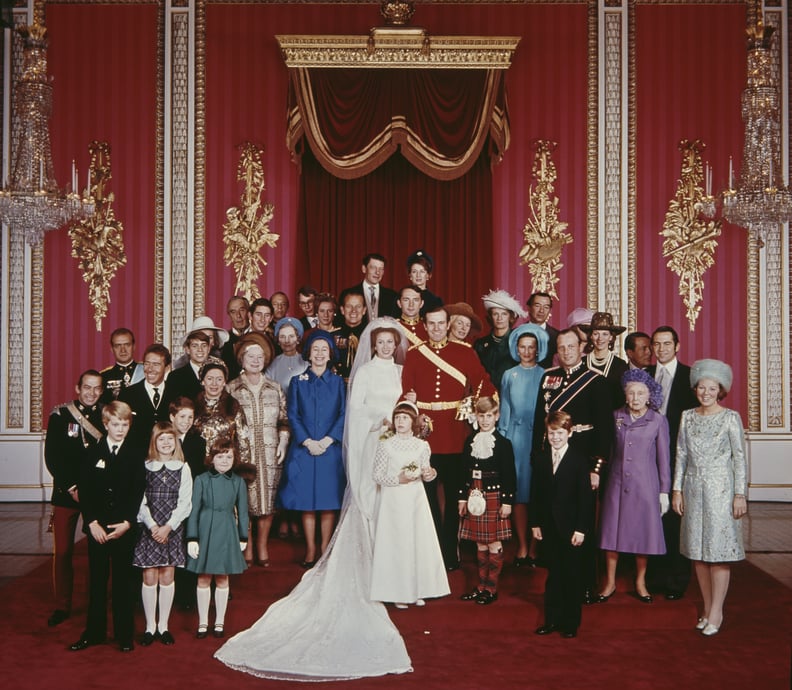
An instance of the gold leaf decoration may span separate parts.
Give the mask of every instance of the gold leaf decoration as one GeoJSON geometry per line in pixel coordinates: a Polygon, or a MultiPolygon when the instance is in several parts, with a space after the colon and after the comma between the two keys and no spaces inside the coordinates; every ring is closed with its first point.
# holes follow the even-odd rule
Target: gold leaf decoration
{"type": "Polygon", "coordinates": [[[704,285],[703,276],[707,269],[715,263],[716,238],[721,234],[722,221],[707,219],[701,214],[701,204],[704,193],[702,188],[703,170],[701,154],[705,146],[700,140],[682,140],[679,145],[682,156],[681,174],[675,196],[670,202],[661,234],[665,238],[663,242],[663,256],[668,258],[667,266],[679,276],[679,293],[687,309],[686,316],[689,322],[690,331],[694,331],[696,322],[702,306],[704,285]]]}
{"type": "Polygon", "coordinates": [[[530,189],[530,216],[523,229],[524,244],[519,253],[520,265],[527,264],[532,280],[532,292],[546,292],[557,299],[555,287],[559,279],[558,272],[563,266],[560,259],[563,246],[573,241],[572,236],[565,232],[569,224],[559,220],[558,198],[554,196],[554,183],[557,178],[556,168],[551,155],[557,145],[555,141],[539,140],[534,144],[536,151],[532,171],[537,184],[530,189]]]}
{"type": "Polygon", "coordinates": [[[123,223],[115,218],[113,209],[114,193],[106,193],[106,186],[112,177],[109,143],[93,141],[89,147],[90,159],[90,171],[88,197],[95,199],[95,211],[91,216],[71,226],[68,231],[72,242],[71,256],[77,259],[83,274],[84,281],[88,284],[89,300],[93,307],[96,330],[102,331],[102,320],[106,316],[110,297],[110,282],[119,268],[127,263],[123,239],[123,223]]]}
{"type": "Polygon", "coordinates": [[[227,209],[227,221],[223,227],[223,240],[225,244],[224,260],[227,266],[233,266],[237,279],[235,294],[244,296],[250,301],[261,296],[256,282],[261,273],[261,267],[268,264],[260,254],[261,248],[265,245],[275,248],[280,235],[270,232],[269,226],[274,214],[274,206],[270,203],[262,204],[262,195],[265,190],[265,183],[263,167],[261,159],[262,150],[249,142],[245,142],[242,146],[237,172],[237,180],[244,182],[244,190],[240,198],[241,205],[227,209]]]}

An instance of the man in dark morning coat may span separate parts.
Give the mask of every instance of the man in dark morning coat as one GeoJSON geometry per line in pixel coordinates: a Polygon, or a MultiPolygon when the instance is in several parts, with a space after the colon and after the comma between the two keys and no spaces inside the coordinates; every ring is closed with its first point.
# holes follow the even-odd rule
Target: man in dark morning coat
{"type": "Polygon", "coordinates": [[[186,365],[172,371],[168,375],[165,385],[169,401],[179,396],[185,396],[194,400],[203,389],[199,377],[200,369],[210,356],[212,338],[208,334],[201,330],[189,332],[184,341],[184,347],[189,359],[186,365]]]}
{"type": "Polygon", "coordinates": [[[132,414],[128,404],[114,400],[102,409],[102,418],[107,435],[90,449],[83,460],[78,481],[78,487],[83,523],[83,530],[87,536],[89,571],[89,601],[86,627],[81,636],[69,649],[76,652],[104,642],[107,632],[107,605],[108,583],[112,575],[112,605],[114,638],[123,653],[134,649],[134,607],[136,598],[133,592],[133,552],[136,536],[137,515],[145,489],[145,453],[127,440],[132,414]]]}
{"type": "MultiPolygon", "coordinates": [[[[676,459],[677,439],[682,411],[699,406],[690,382],[690,367],[678,361],[679,339],[675,330],[670,326],[659,326],[652,334],[652,347],[657,364],[647,367],[647,371],[663,387],[664,395],[663,405],[660,410],[667,418],[669,430],[671,476],[673,481],[676,459]]],[[[690,579],[690,561],[679,553],[681,517],[671,509],[663,517],[663,526],[666,545],[666,555],[650,557],[647,578],[650,591],[662,591],[667,599],[676,600],[684,595],[690,579]]]]}
{"type": "Polygon", "coordinates": [[[69,617],[72,605],[74,536],[80,512],[79,497],[77,487],[81,463],[89,449],[96,445],[103,435],[100,398],[105,390],[102,376],[98,371],[91,369],[82,373],[75,388],[77,395],[76,399],[55,407],[48,421],[44,452],[46,466],[53,478],[52,505],[52,525],[54,549],[54,567],[53,580],[55,599],[55,609],[48,619],[49,627],[58,625],[69,617]]]}
{"type": "Polygon", "coordinates": [[[172,396],[165,383],[165,377],[171,363],[171,356],[168,348],[161,344],[152,344],[147,347],[144,356],[144,380],[123,390],[119,399],[129,405],[133,412],[134,417],[128,441],[147,451],[154,423],[162,421],[169,421],[169,406],[172,396]]]}
{"type": "MultiPolygon", "coordinates": [[[[582,358],[584,344],[573,329],[566,329],[559,332],[557,339],[557,352],[560,366],[548,369],[541,380],[537,400],[533,432],[532,457],[536,458],[545,447],[545,417],[549,412],[562,410],[572,415],[573,433],[569,440],[569,446],[589,459],[591,490],[597,489],[609,455],[613,439],[613,422],[609,388],[606,378],[587,368],[582,358]]],[[[588,539],[583,543],[584,591],[584,603],[593,603],[596,599],[597,576],[596,571],[597,550],[594,539],[588,539]]],[[[594,522],[593,508],[590,521],[594,522]]]]}
{"type": "Polygon", "coordinates": [[[342,290],[339,296],[339,304],[343,304],[345,296],[349,293],[355,293],[363,296],[366,309],[366,313],[363,322],[366,326],[368,321],[378,317],[390,316],[398,320],[401,310],[397,304],[398,294],[393,290],[383,286],[381,282],[385,272],[386,260],[382,254],[370,253],[362,258],[361,268],[364,278],[361,282],[342,290]]]}
{"type": "Polygon", "coordinates": [[[549,339],[546,358],[536,363],[546,369],[552,367],[556,351],[556,342],[559,331],[547,322],[551,314],[553,302],[550,294],[545,292],[537,292],[532,294],[526,302],[528,309],[528,322],[533,323],[546,330],[549,339]]]}

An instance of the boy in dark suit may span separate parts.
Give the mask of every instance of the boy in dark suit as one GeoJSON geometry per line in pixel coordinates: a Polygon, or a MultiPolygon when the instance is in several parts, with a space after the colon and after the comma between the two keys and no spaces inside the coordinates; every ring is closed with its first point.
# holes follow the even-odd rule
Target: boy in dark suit
{"type": "Polygon", "coordinates": [[[126,440],[132,417],[132,411],[126,403],[114,400],[102,409],[102,420],[107,432],[105,437],[85,454],[78,482],[80,505],[83,517],[83,531],[87,534],[89,566],[89,597],[87,625],[79,640],[68,647],[72,651],[80,651],[105,640],[107,624],[107,598],[108,582],[112,571],[113,588],[112,601],[114,636],[122,652],[132,651],[134,628],[133,618],[135,597],[132,588],[133,572],[132,559],[135,540],[134,526],[145,488],[144,454],[126,440]]]}
{"type": "Polygon", "coordinates": [[[572,417],[565,411],[553,411],[548,414],[545,425],[549,447],[536,454],[531,490],[531,500],[529,504],[529,521],[534,539],[543,543],[548,570],[544,601],[545,623],[534,631],[541,636],[558,630],[564,638],[575,638],[581,619],[581,604],[583,588],[583,551],[580,547],[586,539],[591,539],[591,520],[593,496],[590,483],[588,458],[569,446],[568,442],[572,432],[572,417]]]}

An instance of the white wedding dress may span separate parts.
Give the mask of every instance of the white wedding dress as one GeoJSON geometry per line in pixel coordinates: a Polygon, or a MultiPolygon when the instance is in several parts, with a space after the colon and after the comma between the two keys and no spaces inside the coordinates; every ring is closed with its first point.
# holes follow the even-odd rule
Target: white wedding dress
{"type": "MultiPolygon", "coordinates": [[[[400,380],[393,378],[394,363],[390,362],[392,369],[385,367],[385,378],[363,376],[359,382],[377,388],[377,396],[361,396],[367,403],[366,413],[358,421],[348,406],[347,427],[365,426],[367,434],[358,434],[346,456],[349,481],[339,521],[328,548],[313,569],[309,570],[289,595],[273,604],[251,628],[234,636],[216,652],[215,657],[231,668],[264,678],[301,681],[326,681],[350,679],[413,671],[402,636],[390,620],[384,605],[370,600],[372,554],[373,550],[371,518],[362,513],[358,501],[363,501],[369,514],[375,486],[372,476],[373,457],[367,457],[362,448],[370,446],[368,434],[378,436],[379,432],[371,429],[376,419],[389,418],[401,391],[400,380]],[[390,389],[389,394],[382,395],[386,386],[390,389]]],[[[348,428],[345,432],[345,449],[349,441],[348,428]]],[[[369,341],[365,330],[360,343],[369,341]]],[[[355,389],[355,371],[350,384],[355,389]]],[[[377,327],[379,319],[366,329],[377,327]]],[[[380,362],[370,362],[375,368],[380,362]]]]}

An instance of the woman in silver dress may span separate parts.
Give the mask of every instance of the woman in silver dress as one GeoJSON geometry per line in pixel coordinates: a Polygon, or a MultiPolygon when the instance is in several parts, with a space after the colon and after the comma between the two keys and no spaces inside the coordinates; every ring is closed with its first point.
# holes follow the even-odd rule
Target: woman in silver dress
{"type": "Polygon", "coordinates": [[[732,371],[729,365],[718,360],[705,359],[695,362],[691,369],[691,384],[700,403],[699,407],[683,412],[678,435],[676,465],[673,484],[672,507],[681,517],[680,552],[693,561],[703,600],[703,611],[695,627],[709,637],[718,633],[723,621],[723,606],[730,580],[730,563],[744,559],[741,518],[747,513],[746,492],[747,470],[742,422],[737,412],[721,406],[720,401],[727,395],[732,383],[732,371]]]}
{"type": "MultiPolygon", "coordinates": [[[[272,360],[274,352],[268,339],[261,334],[252,332],[242,336],[235,345],[235,356],[242,369],[241,375],[228,384],[228,392],[239,404],[249,425],[249,440],[251,461],[256,467],[256,478],[248,484],[248,510],[256,529],[255,546],[255,564],[264,567],[269,567],[268,538],[275,511],[275,496],[280,480],[282,467],[289,441],[289,432],[286,409],[286,398],[280,385],[266,376],[262,372],[272,360]]],[[[253,539],[249,539],[244,556],[248,566],[254,562],[253,539]]]]}

